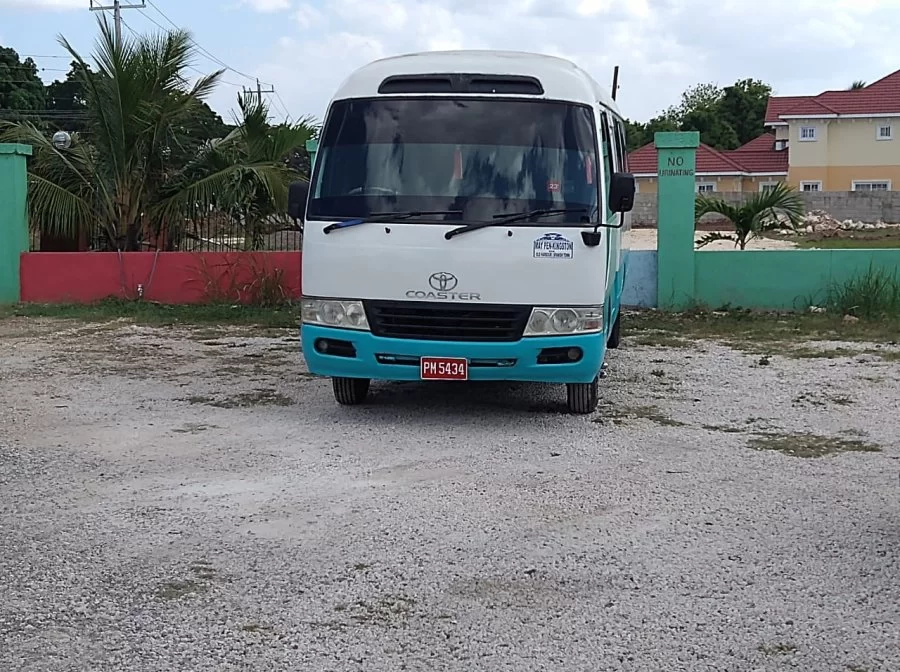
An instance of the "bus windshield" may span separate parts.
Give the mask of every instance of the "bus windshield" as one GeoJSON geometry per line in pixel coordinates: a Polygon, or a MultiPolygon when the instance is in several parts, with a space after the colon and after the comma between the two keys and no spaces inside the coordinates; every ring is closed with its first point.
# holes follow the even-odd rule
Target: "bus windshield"
{"type": "Polygon", "coordinates": [[[319,146],[319,156],[306,218],[324,220],[396,212],[437,212],[420,220],[425,223],[486,221],[500,216],[547,208],[571,210],[540,220],[545,223],[584,225],[598,222],[599,211],[597,144],[593,111],[587,106],[562,102],[471,98],[401,98],[337,100],[332,106],[319,146]]]}

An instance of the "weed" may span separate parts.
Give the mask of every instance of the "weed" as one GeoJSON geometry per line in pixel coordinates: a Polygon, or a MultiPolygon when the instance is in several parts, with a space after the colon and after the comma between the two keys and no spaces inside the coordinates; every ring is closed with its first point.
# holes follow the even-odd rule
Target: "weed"
{"type": "Polygon", "coordinates": [[[891,273],[870,263],[868,270],[863,274],[853,277],[841,284],[834,283],[828,289],[825,303],[829,311],[842,315],[849,315],[867,319],[896,318],[900,317],[900,278],[895,270],[891,273]]]}

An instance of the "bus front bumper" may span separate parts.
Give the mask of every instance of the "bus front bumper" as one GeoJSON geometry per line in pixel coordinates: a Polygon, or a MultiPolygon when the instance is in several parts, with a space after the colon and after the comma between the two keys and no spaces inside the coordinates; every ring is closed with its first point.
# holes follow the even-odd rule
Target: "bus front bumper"
{"type": "Polygon", "coordinates": [[[606,333],[579,335],[523,338],[514,342],[490,342],[428,341],[377,337],[369,332],[308,325],[303,325],[301,331],[302,348],[310,373],[328,377],[364,378],[377,380],[408,381],[420,380],[420,358],[425,357],[463,358],[468,361],[468,379],[475,381],[509,381],[559,383],[591,383],[601,370],[606,350],[606,333]],[[570,361],[577,354],[578,360],[570,361]]]}

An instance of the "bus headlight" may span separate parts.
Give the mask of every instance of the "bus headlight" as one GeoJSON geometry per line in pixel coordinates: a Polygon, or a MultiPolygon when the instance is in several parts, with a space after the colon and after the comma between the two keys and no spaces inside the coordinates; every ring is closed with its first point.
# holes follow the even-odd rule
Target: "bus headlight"
{"type": "Polygon", "coordinates": [[[604,308],[601,304],[596,306],[568,307],[534,307],[523,336],[572,335],[603,332],[604,322],[604,308]]]}
{"type": "Polygon", "coordinates": [[[361,301],[351,300],[325,299],[303,299],[301,305],[301,320],[303,324],[308,324],[358,330],[370,330],[364,308],[361,301]]]}

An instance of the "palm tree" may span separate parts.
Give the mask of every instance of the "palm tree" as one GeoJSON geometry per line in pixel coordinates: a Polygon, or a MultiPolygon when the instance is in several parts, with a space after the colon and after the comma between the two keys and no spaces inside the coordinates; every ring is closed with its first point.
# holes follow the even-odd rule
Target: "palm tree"
{"type": "Polygon", "coordinates": [[[317,133],[311,118],[272,126],[268,119],[268,107],[264,102],[238,95],[241,117],[235,120],[237,126],[224,138],[210,141],[167,188],[168,193],[160,204],[162,213],[168,217],[191,219],[199,206],[206,210],[212,207],[228,215],[244,231],[244,249],[260,249],[264,236],[280,225],[294,226],[286,216],[289,185],[300,176],[292,165],[293,154],[317,133]]]}
{"type": "Polygon", "coordinates": [[[760,236],[763,232],[785,228],[786,223],[795,229],[804,213],[805,204],[802,198],[794,189],[783,183],[780,183],[773,188],[754,194],[739,205],[732,204],[725,200],[701,195],[695,199],[695,224],[706,214],[716,213],[730,220],[735,229],[735,234],[709,233],[698,240],[696,244],[698,249],[716,241],[725,240],[732,241],[743,251],[748,241],[760,236]]]}
{"type": "Polygon", "coordinates": [[[185,75],[194,53],[190,34],[180,29],[157,36],[128,37],[118,43],[106,18],[99,21],[100,34],[94,55],[93,75],[87,64],[63,36],[57,39],[77,63],[83,82],[87,107],[86,137],[75,136],[69,149],[57,149],[46,135],[31,123],[5,123],[0,126],[0,142],[20,142],[33,145],[34,157],[29,166],[29,220],[41,231],[73,238],[86,231],[104,232],[111,247],[121,250],[137,250],[144,216],[157,217],[160,194],[174,169],[166,163],[176,130],[188,122],[221,77],[222,71],[201,77],[190,87],[185,75]]]}
{"type": "Polygon", "coordinates": [[[866,82],[862,80],[855,80],[851,85],[848,90],[858,90],[862,89],[866,87],[866,82]]]}

